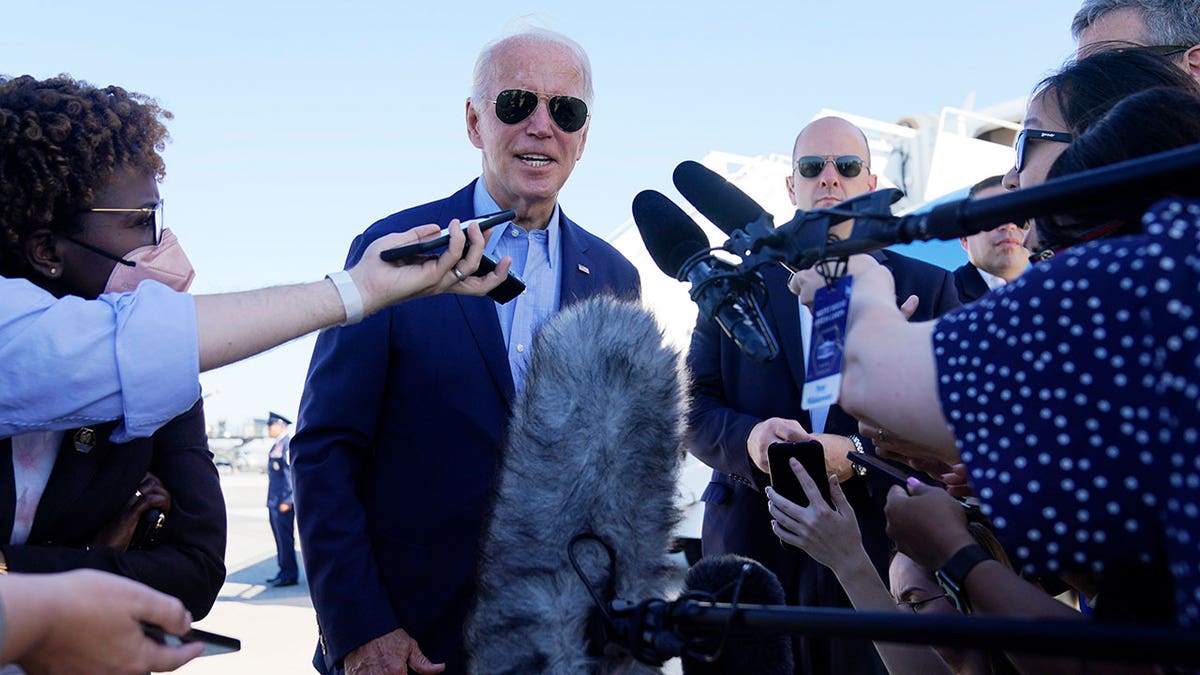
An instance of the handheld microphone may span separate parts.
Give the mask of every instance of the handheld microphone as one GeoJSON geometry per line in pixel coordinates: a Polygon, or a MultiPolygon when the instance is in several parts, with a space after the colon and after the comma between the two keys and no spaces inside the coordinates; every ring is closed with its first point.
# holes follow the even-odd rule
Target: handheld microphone
{"type": "Polygon", "coordinates": [[[679,516],[673,496],[682,455],[684,386],[677,353],[664,343],[660,329],[648,311],[634,304],[601,295],[569,306],[543,324],[535,339],[525,386],[514,406],[482,550],[476,604],[467,624],[466,643],[472,673],[509,673],[654,672],[627,652],[593,640],[597,599],[572,565],[605,589],[605,602],[618,597],[662,597],[666,591],[672,529],[679,516]]]}
{"type": "Polygon", "coordinates": [[[726,234],[731,235],[766,216],[767,229],[773,229],[770,215],[754,200],[719,174],[697,162],[689,160],[678,164],[673,173],[673,182],[680,193],[701,213],[726,234]]]}
{"type": "Polygon", "coordinates": [[[655,191],[647,190],[636,195],[633,204],[633,216],[646,247],[658,267],[669,276],[692,284],[691,297],[705,317],[715,320],[742,352],[760,363],[777,357],[778,347],[774,335],[765,322],[757,297],[758,290],[763,288],[760,277],[755,273],[748,275],[740,274],[735,265],[708,255],[709,243],[700,227],[667,197],[655,191]]]}

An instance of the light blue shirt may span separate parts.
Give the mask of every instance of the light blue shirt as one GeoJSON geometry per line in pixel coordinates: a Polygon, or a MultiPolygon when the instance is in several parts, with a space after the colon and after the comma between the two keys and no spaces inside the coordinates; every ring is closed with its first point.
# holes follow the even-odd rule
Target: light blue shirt
{"type": "MultiPolygon", "coordinates": [[[[505,344],[516,393],[522,390],[534,335],[539,327],[559,309],[561,291],[561,210],[556,203],[547,227],[542,230],[527,231],[512,223],[496,226],[485,246],[485,253],[497,260],[505,256],[513,257],[511,271],[522,278],[527,287],[523,293],[507,304],[495,304],[505,344]]],[[[476,184],[473,197],[475,214],[482,215],[502,210],[486,190],[482,176],[476,184]]]]}
{"type": "Polygon", "coordinates": [[[190,408],[200,396],[197,325],[194,299],[151,280],[144,282],[132,293],[103,295],[94,302],[71,296],[58,299],[26,280],[0,278],[0,438],[29,432],[70,428],[122,419],[111,439],[117,443],[151,435],[166,422],[190,408]]]}

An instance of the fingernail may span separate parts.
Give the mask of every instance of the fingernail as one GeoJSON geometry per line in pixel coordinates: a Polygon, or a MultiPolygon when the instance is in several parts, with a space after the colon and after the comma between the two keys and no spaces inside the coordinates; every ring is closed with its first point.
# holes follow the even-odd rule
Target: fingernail
{"type": "Polygon", "coordinates": [[[907,483],[909,487],[916,487],[922,484],[917,478],[913,477],[907,477],[907,483]]]}

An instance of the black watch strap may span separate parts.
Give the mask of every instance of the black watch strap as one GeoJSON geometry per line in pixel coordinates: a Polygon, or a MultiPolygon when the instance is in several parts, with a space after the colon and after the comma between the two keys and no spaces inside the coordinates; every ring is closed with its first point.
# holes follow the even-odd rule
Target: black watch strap
{"type": "Polygon", "coordinates": [[[962,614],[970,612],[970,606],[965,588],[965,580],[970,571],[981,562],[992,560],[993,556],[982,547],[977,544],[971,544],[960,549],[947,561],[943,567],[935,572],[935,577],[937,581],[962,614]]]}

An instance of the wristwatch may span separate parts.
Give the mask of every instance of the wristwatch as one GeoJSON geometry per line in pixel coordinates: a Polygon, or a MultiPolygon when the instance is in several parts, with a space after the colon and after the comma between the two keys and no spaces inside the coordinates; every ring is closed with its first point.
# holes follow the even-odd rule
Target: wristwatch
{"type": "Polygon", "coordinates": [[[970,571],[977,565],[982,562],[993,559],[992,555],[982,547],[977,544],[971,544],[960,549],[939,569],[935,573],[935,579],[961,614],[969,614],[971,609],[965,587],[965,580],[970,571]]]}
{"type": "MultiPolygon", "coordinates": [[[[854,447],[854,452],[860,454],[865,454],[865,450],[860,438],[854,434],[850,434],[848,437],[854,447]]],[[[856,463],[851,463],[854,474],[860,477],[864,477],[867,473],[867,467],[856,463]]]]}

